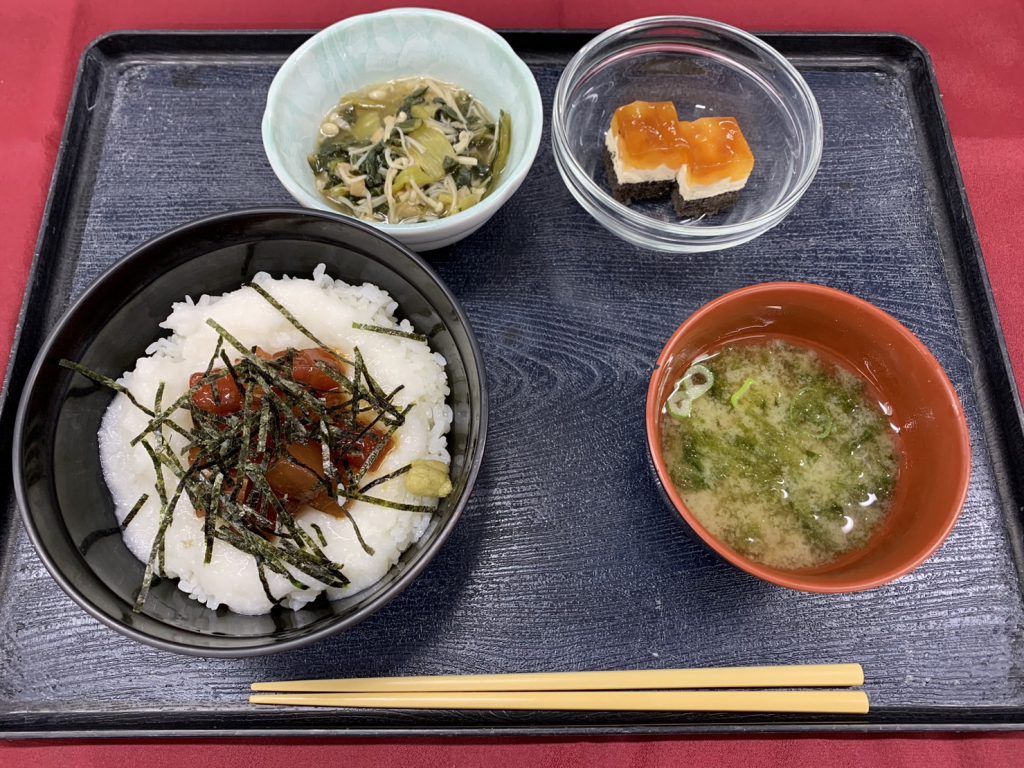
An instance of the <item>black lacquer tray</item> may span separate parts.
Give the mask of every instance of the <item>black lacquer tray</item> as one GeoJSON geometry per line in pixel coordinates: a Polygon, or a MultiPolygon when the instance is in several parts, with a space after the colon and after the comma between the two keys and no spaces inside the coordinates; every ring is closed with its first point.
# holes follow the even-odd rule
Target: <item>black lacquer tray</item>
{"type": "MultiPolygon", "coordinates": [[[[153,650],[106,630],[71,602],[47,575],[20,526],[6,469],[0,479],[0,732],[7,736],[574,734],[997,728],[1024,728],[1024,602],[1021,589],[1024,457],[1020,407],[929,58],[911,40],[889,35],[765,35],[800,67],[819,101],[825,126],[825,155],[816,181],[785,223],[751,244],[720,253],[674,256],[631,248],[604,231],[574,202],[555,171],[547,136],[525,186],[485,228],[456,246],[427,255],[467,310],[481,343],[491,392],[491,425],[483,471],[461,522],[436,560],[400,598],[358,627],[312,647],[272,657],[205,661],[153,650]],[[921,337],[946,368],[962,397],[972,431],[974,468],[966,509],[951,538],[929,563],[889,587],[844,597],[800,594],[765,584],[725,564],[684,533],[676,516],[663,505],[645,463],[643,401],[652,364],[670,333],[698,306],[731,289],[776,278],[820,282],[854,293],[888,310],[921,337]],[[873,706],[868,718],[610,713],[399,712],[257,709],[245,703],[250,681],[291,678],[828,662],[862,661],[873,706]]],[[[250,206],[291,204],[263,156],[259,128],[266,89],[281,62],[307,34],[244,33],[120,33],[100,39],[85,53],[47,206],[0,419],[0,463],[7,467],[14,412],[28,368],[43,338],[72,298],[126,251],[168,228],[209,213],[250,206]]],[[[536,74],[547,107],[564,64],[590,35],[528,32],[507,35],[536,74]]]]}

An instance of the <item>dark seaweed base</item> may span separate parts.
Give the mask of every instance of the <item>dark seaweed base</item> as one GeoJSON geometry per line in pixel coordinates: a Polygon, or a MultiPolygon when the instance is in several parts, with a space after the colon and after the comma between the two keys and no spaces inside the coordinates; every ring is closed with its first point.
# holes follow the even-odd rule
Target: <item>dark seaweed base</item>
{"type": "Polygon", "coordinates": [[[613,159],[606,147],[603,154],[606,181],[613,198],[627,206],[638,202],[671,198],[671,202],[678,216],[682,218],[696,218],[702,216],[708,216],[723,212],[733,206],[739,197],[740,191],[734,191],[703,199],[687,201],[680,195],[676,181],[665,181],[624,184],[618,181],[613,159]]]}
{"type": "Polygon", "coordinates": [[[711,216],[725,211],[732,207],[739,198],[741,191],[734,191],[707,198],[686,201],[680,194],[677,187],[672,190],[672,204],[677,214],[683,218],[695,218],[701,216],[711,216]]]}
{"type": "Polygon", "coordinates": [[[609,151],[605,147],[603,154],[606,182],[613,197],[618,201],[624,204],[629,205],[640,201],[655,200],[666,198],[671,194],[675,185],[674,180],[637,183],[620,183],[615,172],[613,159],[609,151]]]}

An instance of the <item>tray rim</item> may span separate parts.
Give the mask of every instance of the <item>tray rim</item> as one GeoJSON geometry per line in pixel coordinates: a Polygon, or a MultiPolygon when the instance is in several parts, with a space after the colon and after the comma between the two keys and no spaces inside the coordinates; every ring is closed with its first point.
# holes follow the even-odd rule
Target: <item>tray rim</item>
{"type": "MultiPolygon", "coordinates": [[[[827,722],[745,722],[658,724],[487,725],[394,727],[366,726],[332,728],[300,726],[148,729],[140,727],[53,729],[32,727],[33,710],[0,712],[0,740],[59,739],[142,739],[323,737],[328,738],[514,737],[719,735],[849,733],[1024,731],[1024,709],[991,708],[955,709],[973,716],[912,723],[913,708],[895,707],[884,711],[893,721],[866,722],[855,719],[827,722]],[[10,728],[17,719],[27,723],[26,729],[10,728]],[[975,719],[990,714],[997,718],[986,722],[975,719]]],[[[951,181],[939,203],[945,210],[956,239],[968,238],[957,246],[965,283],[976,283],[969,292],[973,300],[983,299],[983,306],[972,306],[977,326],[993,333],[986,365],[980,374],[1009,390],[1012,402],[1000,404],[995,423],[985,423],[984,436],[994,431],[1009,455],[1024,455],[1024,411],[990,281],[931,56],[920,42],[906,34],[890,32],[754,32],[772,43],[787,42],[805,50],[787,51],[787,58],[848,61],[860,58],[876,62],[896,55],[909,62],[917,57],[928,96],[920,102],[936,121],[924,135],[929,142],[938,142],[942,158],[936,162],[934,152],[927,153],[939,172],[947,171],[951,181]],[[848,49],[831,56],[810,50],[832,40],[848,49]],[[889,52],[878,49],[879,44],[893,47],[889,52]]],[[[318,31],[309,29],[125,29],[100,34],[85,47],[77,65],[56,158],[0,394],[0,430],[10,427],[34,352],[23,351],[24,329],[37,293],[46,293],[44,252],[59,246],[63,233],[49,222],[63,195],[58,180],[67,165],[77,171],[78,147],[71,141],[78,117],[76,107],[87,86],[84,76],[89,66],[135,52],[148,61],[163,52],[171,56],[187,55],[193,51],[180,45],[218,37],[234,41],[301,39],[318,31]],[[165,51],[155,50],[152,43],[179,45],[165,51]]],[[[602,29],[498,29],[518,49],[539,43],[564,56],[566,41],[584,42],[602,29]]],[[[0,559],[12,538],[5,529],[18,523],[18,514],[11,520],[0,519],[0,559]]],[[[1024,581],[1024,540],[1011,538],[1019,573],[1024,581]]],[[[1018,497],[1024,497],[1024,476],[1006,478],[1018,497]]],[[[1007,530],[1020,533],[1023,521],[1006,518],[1007,530]]],[[[12,497],[11,478],[0,478],[0,489],[12,497]]],[[[0,464],[7,465],[10,448],[0,443],[0,464]]],[[[99,720],[112,720],[125,713],[101,713],[99,720]]],[[[210,53],[219,59],[223,54],[246,55],[244,50],[210,53]]],[[[921,707],[917,711],[927,714],[938,708],[921,707]]],[[[162,707],[162,712],[189,712],[162,707]]],[[[60,711],[46,710],[45,719],[60,711]]],[[[255,56],[266,53],[257,49],[248,53],[255,56]]]]}
{"type": "Polygon", "coordinates": [[[0,731],[0,741],[14,742],[51,741],[61,744],[70,741],[130,740],[134,742],[179,741],[197,739],[229,740],[238,738],[265,740],[296,738],[323,739],[371,739],[382,741],[404,739],[527,739],[531,740],[573,738],[691,737],[695,736],[749,738],[763,735],[822,736],[861,734],[872,736],[899,734],[942,734],[1021,733],[1024,729],[1020,723],[972,723],[968,724],[920,723],[909,726],[900,723],[882,724],[849,727],[845,724],[832,725],[743,723],[739,724],[678,725],[508,726],[394,728],[261,728],[150,730],[141,729],[89,730],[48,730],[17,732],[0,731]]]}

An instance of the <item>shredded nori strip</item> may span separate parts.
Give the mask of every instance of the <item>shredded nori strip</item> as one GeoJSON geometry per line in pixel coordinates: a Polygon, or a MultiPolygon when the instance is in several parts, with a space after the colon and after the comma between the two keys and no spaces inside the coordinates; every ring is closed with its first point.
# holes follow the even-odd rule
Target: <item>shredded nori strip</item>
{"type": "Polygon", "coordinates": [[[177,411],[181,409],[206,382],[202,380],[182,395],[164,411],[157,413],[146,410],[153,418],[142,432],[132,438],[129,445],[134,446],[144,439],[149,434],[165,424],[170,428],[174,429],[186,437],[192,437],[177,424],[169,419],[177,411]]]}
{"type": "MultiPolygon", "coordinates": [[[[225,363],[225,368],[235,384],[241,392],[245,392],[245,387],[239,377],[234,365],[224,351],[222,349],[219,353],[220,358],[225,363]]],[[[218,336],[218,348],[223,344],[223,337],[218,336]]]]}
{"type": "Polygon", "coordinates": [[[356,373],[355,380],[358,386],[360,375],[367,385],[368,393],[364,395],[364,399],[391,415],[399,425],[404,422],[404,417],[390,401],[367,371],[359,348],[355,346],[354,351],[356,373]]]}
{"type": "Polygon", "coordinates": [[[391,414],[396,421],[400,424],[404,421],[404,414],[399,413],[396,407],[392,404],[390,398],[394,395],[385,395],[383,391],[367,370],[359,349],[357,347],[353,350],[359,362],[363,378],[371,394],[377,398],[377,406],[391,414]]]}
{"type": "Polygon", "coordinates": [[[167,500],[166,489],[162,469],[162,463],[157,453],[149,443],[143,442],[142,444],[152,460],[156,477],[155,483],[160,501],[162,507],[166,506],[167,500]]]}
{"type": "MultiPolygon", "coordinates": [[[[251,401],[253,394],[253,388],[247,388],[243,401],[241,445],[238,463],[241,467],[245,468],[248,464],[248,457],[251,441],[252,429],[256,420],[252,412],[251,405],[251,401]]],[[[243,484],[240,481],[235,488],[241,489],[243,484]]]]}
{"type": "Polygon", "coordinates": [[[188,474],[180,479],[173,495],[161,512],[161,521],[157,536],[157,542],[160,575],[166,574],[165,558],[166,548],[166,531],[173,519],[173,513],[179,499],[184,489],[188,474]]]}
{"type": "MultiPolygon", "coordinates": [[[[154,412],[159,413],[162,408],[162,400],[165,389],[165,382],[161,381],[158,386],[154,400],[154,412]]],[[[162,450],[164,445],[164,438],[162,427],[155,430],[154,434],[156,435],[157,445],[157,450],[162,450]]]]}
{"type": "Polygon", "coordinates": [[[144,492],[129,512],[121,522],[119,527],[121,531],[125,531],[130,524],[144,505],[149,500],[149,495],[144,492]]]}
{"type": "Polygon", "coordinates": [[[166,532],[173,518],[173,511],[180,493],[181,484],[175,494],[173,505],[167,503],[162,481],[162,471],[157,460],[148,443],[143,443],[149,450],[151,455],[157,463],[158,489],[161,493],[162,506],[160,516],[160,523],[147,562],[142,584],[133,607],[133,612],[140,612],[149,592],[155,575],[162,575],[165,571],[164,555],[165,549],[164,544],[166,532]],[[153,567],[156,562],[159,566],[158,570],[153,567]]]}
{"type": "Polygon", "coordinates": [[[290,322],[293,326],[321,348],[335,355],[338,354],[317,337],[307,328],[287,309],[282,305],[268,292],[255,282],[251,282],[247,285],[254,290],[290,322]]]}
{"type": "MultiPolygon", "coordinates": [[[[382,437],[382,438],[364,461],[359,471],[353,475],[352,486],[357,486],[358,484],[369,470],[376,462],[386,447],[391,437],[398,427],[398,423],[392,423],[382,437]]],[[[404,423],[404,417],[412,408],[414,404],[409,404],[401,413],[402,420],[404,423]]]]}
{"type": "Polygon", "coordinates": [[[266,577],[264,560],[260,557],[256,557],[258,575],[265,594],[269,601],[274,605],[279,605],[279,600],[273,595],[266,577]]]}
{"type": "Polygon", "coordinates": [[[125,387],[109,377],[89,369],[76,362],[65,359],[59,361],[60,366],[71,370],[95,382],[126,396],[131,403],[148,415],[153,416],[153,411],[139,403],[132,393],[125,387]]]}
{"type": "Polygon", "coordinates": [[[317,535],[319,542],[321,546],[327,546],[327,541],[320,526],[313,522],[310,526],[314,531],[317,535]]]}
{"type": "Polygon", "coordinates": [[[260,359],[243,345],[225,329],[212,319],[208,319],[206,323],[242,354],[246,361],[253,365],[257,374],[272,388],[264,392],[279,399],[273,389],[274,386],[279,386],[299,404],[305,404],[326,416],[326,407],[315,397],[301,385],[283,376],[269,363],[260,359]]]}
{"type": "Polygon", "coordinates": [[[406,464],[406,465],[392,472],[377,478],[358,489],[361,494],[371,489],[406,473],[411,470],[412,464],[406,464]]]}
{"type": "Polygon", "coordinates": [[[339,476],[332,457],[330,431],[327,420],[321,420],[319,424],[320,428],[321,440],[322,467],[324,471],[324,476],[330,483],[338,483],[339,476]]]}
{"type": "Polygon", "coordinates": [[[213,488],[209,497],[209,502],[204,517],[204,535],[205,543],[204,564],[208,564],[212,561],[212,556],[216,523],[216,517],[221,500],[220,495],[223,482],[224,476],[221,472],[217,472],[213,484],[213,488]]]}
{"type": "Polygon", "coordinates": [[[352,327],[357,329],[374,332],[386,335],[394,336],[427,343],[428,339],[426,335],[379,326],[353,322],[352,327]]]}
{"type": "Polygon", "coordinates": [[[156,548],[154,547],[151,551],[150,555],[147,561],[142,583],[133,606],[133,612],[137,613],[141,611],[146,600],[154,578],[154,561],[156,557],[156,548]]]}
{"type": "Polygon", "coordinates": [[[401,511],[420,512],[433,513],[434,507],[428,506],[405,504],[362,494],[358,492],[351,492],[343,489],[339,489],[339,495],[354,501],[359,501],[401,511]]]}
{"type": "Polygon", "coordinates": [[[266,449],[270,426],[270,418],[272,414],[272,407],[269,400],[264,399],[262,403],[261,408],[259,427],[257,442],[257,453],[262,455],[266,453],[266,449]]]}
{"type": "Polygon", "coordinates": [[[353,528],[354,533],[361,547],[367,555],[372,557],[375,553],[375,549],[368,545],[364,538],[358,525],[353,515],[346,509],[346,516],[353,528]]]}
{"type": "Polygon", "coordinates": [[[107,528],[94,531],[87,535],[79,545],[79,551],[84,557],[95,543],[107,537],[121,532],[121,526],[107,528]]]}

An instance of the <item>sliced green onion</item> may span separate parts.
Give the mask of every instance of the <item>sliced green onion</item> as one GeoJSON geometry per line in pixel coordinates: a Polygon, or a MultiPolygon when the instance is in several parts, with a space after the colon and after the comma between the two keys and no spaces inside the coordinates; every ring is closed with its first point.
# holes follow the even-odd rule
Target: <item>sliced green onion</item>
{"type": "Polygon", "coordinates": [[[680,383],[690,398],[694,400],[707,393],[712,387],[714,383],[714,375],[710,369],[703,365],[698,363],[691,366],[686,372],[680,381],[680,383]],[[699,378],[699,382],[694,381],[699,378]]]}
{"type": "Polygon", "coordinates": [[[699,363],[691,366],[677,382],[666,404],[666,409],[670,416],[678,421],[687,418],[691,415],[693,402],[711,389],[714,383],[714,374],[710,369],[699,363]]]}
{"type": "Polygon", "coordinates": [[[753,379],[747,378],[736,392],[734,392],[730,398],[730,403],[734,409],[738,408],[739,401],[745,396],[753,384],[755,383],[753,379]]]}
{"type": "Polygon", "coordinates": [[[689,397],[687,393],[680,388],[680,382],[676,386],[669,398],[666,404],[666,408],[669,415],[676,420],[682,420],[689,417],[692,409],[693,399],[689,397]]]}

